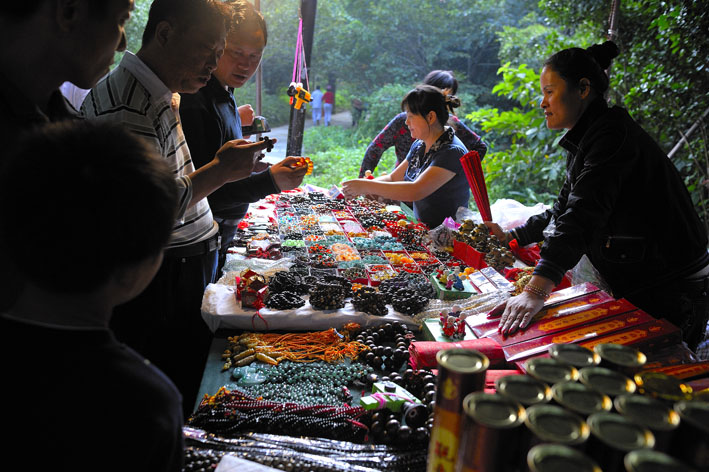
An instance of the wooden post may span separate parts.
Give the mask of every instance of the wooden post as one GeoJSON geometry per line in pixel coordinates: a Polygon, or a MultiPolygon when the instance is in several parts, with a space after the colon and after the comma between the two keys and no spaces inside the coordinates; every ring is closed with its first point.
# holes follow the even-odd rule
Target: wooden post
{"type": "MultiPolygon", "coordinates": [[[[291,106],[286,156],[300,156],[302,152],[302,146],[307,104],[303,104],[299,110],[291,106]]],[[[303,22],[303,45],[308,77],[310,73],[311,56],[313,41],[317,0],[301,0],[300,11],[303,22]]],[[[309,85],[307,82],[302,85],[309,90],[309,85]]]]}

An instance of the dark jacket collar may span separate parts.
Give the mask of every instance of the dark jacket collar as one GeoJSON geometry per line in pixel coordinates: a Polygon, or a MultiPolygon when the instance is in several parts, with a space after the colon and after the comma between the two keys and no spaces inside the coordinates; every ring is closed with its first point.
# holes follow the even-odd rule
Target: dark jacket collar
{"type": "Polygon", "coordinates": [[[229,98],[233,101],[233,94],[234,88],[230,87],[225,88],[213,74],[205,87],[206,91],[213,96],[218,97],[222,99],[229,98]]]}
{"type": "Polygon", "coordinates": [[[48,104],[48,109],[46,114],[35,104],[17,87],[0,72],[0,101],[4,102],[6,108],[6,113],[9,112],[17,123],[42,123],[76,117],[78,113],[69,103],[64,97],[59,90],[55,90],[50,97],[48,104]]]}
{"type": "Polygon", "coordinates": [[[597,118],[609,109],[603,97],[596,97],[589,105],[579,120],[560,140],[559,145],[570,152],[576,153],[582,139],[592,124],[597,118]]]}

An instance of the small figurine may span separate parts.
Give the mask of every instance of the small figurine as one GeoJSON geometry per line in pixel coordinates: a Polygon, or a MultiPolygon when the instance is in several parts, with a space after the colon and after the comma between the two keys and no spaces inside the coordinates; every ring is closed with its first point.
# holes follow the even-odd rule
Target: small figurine
{"type": "Polygon", "coordinates": [[[366,179],[372,180],[375,178],[370,170],[366,170],[364,174],[364,175],[366,179]]]}
{"type": "Polygon", "coordinates": [[[288,95],[291,96],[291,104],[293,104],[294,108],[299,110],[302,107],[303,103],[307,103],[312,100],[310,92],[304,89],[302,83],[291,82],[287,92],[288,95]],[[295,99],[295,103],[293,103],[293,99],[295,99]]]}
{"type": "Polygon", "coordinates": [[[457,278],[453,273],[449,273],[446,278],[446,282],[445,289],[450,290],[453,286],[457,278]]]}

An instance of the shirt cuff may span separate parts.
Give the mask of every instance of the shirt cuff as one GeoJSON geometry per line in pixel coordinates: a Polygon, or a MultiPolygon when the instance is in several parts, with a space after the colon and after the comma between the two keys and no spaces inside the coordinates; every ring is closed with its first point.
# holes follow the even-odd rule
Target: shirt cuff
{"type": "Polygon", "coordinates": [[[552,280],[555,286],[560,284],[566,272],[565,270],[556,264],[548,260],[544,259],[540,259],[534,269],[533,275],[538,275],[546,278],[552,280]]]}

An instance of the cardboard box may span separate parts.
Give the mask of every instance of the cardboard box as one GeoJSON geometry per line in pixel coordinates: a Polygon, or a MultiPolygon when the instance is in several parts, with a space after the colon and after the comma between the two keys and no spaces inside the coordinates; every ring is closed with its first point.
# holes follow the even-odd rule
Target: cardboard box
{"type": "Polygon", "coordinates": [[[610,334],[578,343],[582,346],[592,349],[596,345],[602,343],[614,343],[632,346],[640,350],[647,355],[651,356],[653,352],[673,344],[682,343],[681,330],[665,319],[658,319],[647,323],[629,328],[616,333],[610,334]]]}
{"type": "Polygon", "coordinates": [[[571,329],[567,329],[545,336],[535,338],[524,342],[503,346],[505,357],[510,362],[545,353],[552,344],[559,343],[579,343],[590,338],[597,339],[603,335],[624,330],[630,327],[655,321],[650,315],[641,310],[637,310],[601,319],[592,323],[580,325],[571,329]]]}
{"type": "Polygon", "coordinates": [[[637,308],[625,299],[608,301],[585,308],[581,306],[575,307],[571,306],[565,309],[561,306],[549,309],[546,315],[531,324],[524,330],[519,330],[511,335],[503,336],[496,330],[488,336],[504,346],[527,341],[536,338],[578,327],[620,314],[637,310],[637,308]]]}
{"type": "MultiPolygon", "coordinates": [[[[563,303],[554,305],[543,309],[536,315],[531,323],[523,333],[518,333],[510,337],[506,344],[517,342],[518,336],[534,328],[535,325],[546,321],[568,316],[591,309],[596,306],[604,303],[617,302],[610,295],[603,291],[599,291],[569,300],[563,303]]],[[[496,335],[499,322],[499,318],[494,318],[488,322],[472,327],[474,333],[479,337],[484,337],[496,335]]],[[[621,306],[614,308],[606,308],[615,310],[616,313],[637,309],[627,301],[623,301],[621,306]]],[[[565,322],[556,322],[562,325],[565,322]]]]}
{"type": "Polygon", "coordinates": [[[683,380],[689,380],[697,378],[701,378],[709,376],[709,361],[701,361],[703,362],[698,362],[648,369],[642,369],[662,373],[676,377],[683,380]]]}

